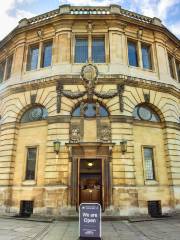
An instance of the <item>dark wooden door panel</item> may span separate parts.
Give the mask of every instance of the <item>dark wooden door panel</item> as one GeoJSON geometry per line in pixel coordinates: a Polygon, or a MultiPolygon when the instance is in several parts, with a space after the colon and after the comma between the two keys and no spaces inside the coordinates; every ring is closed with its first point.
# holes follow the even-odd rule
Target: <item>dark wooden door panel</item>
{"type": "Polygon", "coordinates": [[[80,199],[81,203],[84,202],[90,203],[91,202],[101,203],[101,194],[100,190],[91,189],[87,189],[85,190],[81,190],[80,195],[80,199]]]}

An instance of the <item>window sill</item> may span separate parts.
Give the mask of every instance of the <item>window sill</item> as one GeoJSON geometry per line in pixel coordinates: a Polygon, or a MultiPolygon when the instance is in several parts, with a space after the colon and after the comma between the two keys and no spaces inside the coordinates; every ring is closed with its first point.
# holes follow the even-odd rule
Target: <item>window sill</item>
{"type": "Polygon", "coordinates": [[[143,71],[155,73],[156,72],[152,69],[150,69],[142,68],[143,71]]]}
{"type": "Polygon", "coordinates": [[[158,181],[154,180],[146,180],[145,183],[145,185],[154,186],[154,185],[158,185],[158,181]]]}
{"type": "Polygon", "coordinates": [[[149,69],[143,68],[139,66],[134,66],[128,65],[129,68],[132,68],[144,71],[148,72],[155,73],[155,70],[153,69],[149,69]]]}
{"type": "Polygon", "coordinates": [[[52,65],[49,65],[51,66],[36,68],[38,69],[26,70],[25,69],[25,73],[28,74],[28,73],[40,71],[46,69],[51,69],[52,67],[52,65]]]}
{"type": "Polygon", "coordinates": [[[128,67],[136,69],[141,69],[141,67],[140,66],[136,66],[128,65],[128,67]]]}
{"type": "Polygon", "coordinates": [[[179,81],[175,78],[173,78],[171,77],[172,80],[178,83],[180,83],[180,81],[179,81]]]}
{"type": "MultiPolygon", "coordinates": [[[[76,65],[85,65],[90,64],[88,62],[82,63],[76,63],[74,62],[71,64],[76,65]]],[[[91,64],[96,65],[105,65],[106,64],[107,66],[108,62],[98,63],[94,63],[94,62],[91,64]]]]}
{"type": "Polygon", "coordinates": [[[22,183],[23,186],[32,186],[36,185],[36,181],[34,180],[24,180],[22,183]]]}

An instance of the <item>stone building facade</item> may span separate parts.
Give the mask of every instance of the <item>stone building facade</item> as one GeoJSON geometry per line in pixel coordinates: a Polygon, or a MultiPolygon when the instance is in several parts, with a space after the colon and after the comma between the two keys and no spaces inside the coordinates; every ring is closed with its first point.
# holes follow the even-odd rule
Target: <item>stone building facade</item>
{"type": "Polygon", "coordinates": [[[22,19],[17,27],[4,39],[0,43],[0,165],[0,211],[4,213],[15,213],[31,211],[35,214],[50,215],[67,215],[78,211],[78,207],[81,202],[98,202],[102,205],[103,213],[122,216],[144,214],[159,212],[166,213],[180,210],[180,41],[163,25],[159,19],[146,17],[123,9],[119,6],[113,5],[106,7],[79,7],[64,5],[55,10],[30,19],[22,19]]]}

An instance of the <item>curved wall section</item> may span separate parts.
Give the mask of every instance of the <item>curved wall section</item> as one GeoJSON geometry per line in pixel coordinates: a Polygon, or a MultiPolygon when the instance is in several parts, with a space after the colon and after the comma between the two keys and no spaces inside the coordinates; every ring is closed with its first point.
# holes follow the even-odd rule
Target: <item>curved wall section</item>
{"type": "Polygon", "coordinates": [[[97,9],[96,20],[93,15],[77,14],[79,8],[71,7],[70,15],[67,8],[63,15],[56,11],[51,12],[45,25],[45,15],[36,18],[37,22],[34,18],[20,23],[20,29],[12,34],[14,42],[3,40],[0,44],[0,117],[0,210],[5,213],[10,212],[16,214],[22,212],[21,205],[25,206],[30,203],[33,208],[33,214],[51,215],[55,216],[72,214],[76,215],[79,204],[84,201],[95,201],[101,203],[104,213],[123,216],[128,215],[147,214],[152,203],[158,204],[164,213],[180,210],[180,94],[179,71],[180,53],[178,49],[174,51],[175,47],[179,44],[179,40],[174,37],[158,22],[153,19],[141,16],[137,17],[135,24],[128,11],[123,12],[123,17],[118,7],[116,16],[112,6],[107,8],[97,9]],[[2,49],[2,45],[7,46],[7,55],[2,49]],[[102,16],[99,11],[105,12],[102,16]],[[164,42],[165,35],[168,40],[164,42]]]}

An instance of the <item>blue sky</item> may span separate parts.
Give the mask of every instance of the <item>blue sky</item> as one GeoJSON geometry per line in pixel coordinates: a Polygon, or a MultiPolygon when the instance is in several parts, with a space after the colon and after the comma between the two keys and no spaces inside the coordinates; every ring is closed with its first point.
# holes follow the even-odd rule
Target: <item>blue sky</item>
{"type": "Polygon", "coordinates": [[[140,13],[147,16],[154,17],[154,16],[158,17],[162,20],[164,25],[171,31],[180,39],[180,0],[4,0],[6,1],[0,0],[0,15],[1,19],[0,26],[1,31],[0,32],[0,40],[4,37],[17,25],[19,20],[25,17],[30,17],[58,8],[58,6],[62,4],[81,5],[102,5],[119,4],[123,8],[136,12],[140,13]]]}

